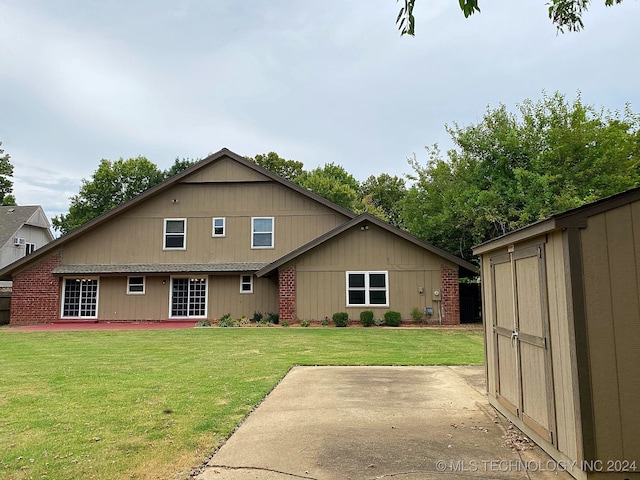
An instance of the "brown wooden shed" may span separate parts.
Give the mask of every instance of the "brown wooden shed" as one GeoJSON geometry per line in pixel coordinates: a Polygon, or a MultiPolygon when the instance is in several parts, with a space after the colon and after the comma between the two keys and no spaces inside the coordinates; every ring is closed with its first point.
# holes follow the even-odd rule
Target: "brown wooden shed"
{"type": "Polygon", "coordinates": [[[490,403],[530,437],[578,479],[640,479],[640,189],[637,188],[552,217],[477,246],[474,251],[481,259],[488,395],[490,403]]]}

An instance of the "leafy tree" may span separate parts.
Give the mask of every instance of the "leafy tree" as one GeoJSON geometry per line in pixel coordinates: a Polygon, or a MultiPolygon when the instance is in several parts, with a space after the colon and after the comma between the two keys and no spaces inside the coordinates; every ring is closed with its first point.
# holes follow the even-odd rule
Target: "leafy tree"
{"type": "Polygon", "coordinates": [[[414,234],[465,258],[471,258],[471,246],[551,215],[640,185],[640,117],[627,107],[622,114],[599,110],[583,104],[579,96],[570,104],[563,95],[556,93],[535,102],[527,100],[517,106],[517,113],[510,113],[503,104],[493,110],[488,109],[480,123],[464,127],[455,124],[446,128],[456,146],[443,158],[436,146],[427,149],[430,158],[423,167],[414,159],[409,161],[415,173],[410,177],[415,181],[404,200],[402,217],[405,227],[414,234]]]}
{"type": "Polygon", "coordinates": [[[155,164],[144,157],[140,156],[126,160],[122,159],[112,162],[103,158],[90,180],[83,179],[79,193],[70,198],[70,206],[68,214],[61,214],[52,219],[53,228],[64,234],[80,226],[103,213],[134,197],[164,180],[164,175],[155,164]]]}
{"type": "Polygon", "coordinates": [[[10,155],[5,153],[2,147],[2,142],[0,142],[0,205],[5,206],[15,206],[16,204],[15,197],[12,195],[13,183],[11,179],[13,175],[14,168],[10,161],[10,155]]]}
{"type": "Polygon", "coordinates": [[[401,206],[406,194],[405,179],[384,173],[377,177],[373,176],[368,177],[361,185],[361,191],[364,199],[368,198],[372,205],[380,209],[383,215],[377,215],[394,225],[400,227],[402,226],[401,215],[401,206]]]}
{"type": "Polygon", "coordinates": [[[287,160],[281,157],[276,152],[270,152],[267,154],[259,154],[252,158],[247,159],[290,181],[295,181],[303,172],[303,163],[293,160],[287,160]]]}
{"type": "Polygon", "coordinates": [[[189,168],[201,160],[199,159],[189,159],[176,157],[173,165],[168,169],[163,172],[164,179],[167,179],[189,168]]]}
{"type": "Polygon", "coordinates": [[[341,166],[331,163],[327,163],[323,167],[319,167],[309,172],[305,171],[300,174],[296,179],[296,183],[331,201],[348,209],[355,211],[359,198],[360,186],[358,181],[341,166]]]}
{"type": "MultiPolygon", "coordinates": [[[[548,4],[548,15],[554,25],[555,24],[559,32],[564,33],[565,29],[576,32],[584,28],[582,17],[583,13],[588,10],[591,0],[550,0],[548,4]]],[[[402,35],[406,34],[411,35],[415,35],[415,21],[413,13],[416,0],[403,0],[403,5],[399,12],[396,22],[402,35]]],[[[479,0],[459,0],[460,7],[465,17],[468,17],[476,12],[480,12],[479,4],[479,0]]],[[[622,0],[604,0],[606,6],[622,3],[622,0]]]]}

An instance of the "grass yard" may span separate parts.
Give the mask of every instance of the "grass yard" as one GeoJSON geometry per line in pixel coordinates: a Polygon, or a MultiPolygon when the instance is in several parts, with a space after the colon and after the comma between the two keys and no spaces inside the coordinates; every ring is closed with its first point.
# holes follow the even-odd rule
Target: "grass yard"
{"type": "Polygon", "coordinates": [[[183,479],[232,433],[235,427],[294,365],[402,365],[483,364],[483,341],[481,333],[451,329],[275,328],[210,328],[177,330],[22,332],[5,328],[0,330],[0,479],[183,479]]]}

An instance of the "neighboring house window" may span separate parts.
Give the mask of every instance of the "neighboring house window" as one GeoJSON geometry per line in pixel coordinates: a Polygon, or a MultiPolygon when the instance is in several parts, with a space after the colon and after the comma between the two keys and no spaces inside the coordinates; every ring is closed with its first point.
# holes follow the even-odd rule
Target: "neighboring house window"
{"type": "Polygon", "coordinates": [[[164,249],[186,249],[186,219],[165,219],[164,226],[164,249]]]}
{"type": "Polygon", "coordinates": [[[225,220],[224,216],[219,218],[213,218],[212,225],[213,230],[212,235],[214,237],[224,237],[226,233],[225,226],[225,220]]]}
{"type": "Polygon", "coordinates": [[[240,293],[253,293],[253,276],[251,275],[241,275],[240,288],[240,293]]]}
{"type": "Polygon", "coordinates": [[[32,243],[26,243],[25,246],[25,256],[32,254],[36,249],[36,244],[32,243]]]}
{"type": "Polygon", "coordinates": [[[97,318],[98,289],[98,280],[89,278],[65,278],[63,286],[63,303],[62,316],[70,318],[97,318]]]}
{"type": "Polygon", "coordinates": [[[171,317],[181,317],[185,318],[192,317],[206,317],[207,282],[206,278],[172,278],[171,299],[171,304],[170,313],[171,317]]]}
{"type": "Polygon", "coordinates": [[[384,271],[368,272],[357,272],[346,272],[347,290],[347,306],[388,306],[388,272],[384,271]]]}
{"type": "Polygon", "coordinates": [[[145,294],[145,276],[129,276],[127,284],[127,294],[145,294]]]}
{"type": "Polygon", "coordinates": [[[274,217],[254,217],[252,220],[252,231],[251,248],[274,248],[274,217]]]}

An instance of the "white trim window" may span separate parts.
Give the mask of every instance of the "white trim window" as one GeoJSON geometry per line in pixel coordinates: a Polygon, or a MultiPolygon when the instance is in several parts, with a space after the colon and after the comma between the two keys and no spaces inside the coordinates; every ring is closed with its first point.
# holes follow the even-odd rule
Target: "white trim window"
{"type": "Polygon", "coordinates": [[[170,307],[170,317],[175,318],[201,318],[207,316],[207,278],[191,277],[172,277],[171,282],[170,307]]]}
{"type": "Polygon", "coordinates": [[[62,295],[63,299],[62,306],[62,318],[97,318],[97,308],[98,302],[99,282],[97,278],[65,278],[63,284],[63,290],[62,295]]]}
{"type": "Polygon", "coordinates": [[[164,220],[164,230],[163,234],[164,238],[163,245],[163,250],[186,250],[186,242],[187,220],[184,218],[169,218],[164,220]]]}
{"type": "Polygon", "coordinates": [[[249,293],[253,293],[253,275],[249,274],[244,274],[240,276],[240,293],[248,294],[249,293]]]}
{"type": "Polygon", "coordinates": [[[274,217],[252,217],[251,222],[252,222],[252,226],[251,249],[261,249],[274,248],[274,217]]]}
{"type": "Polygon", "coordinates": [[[212,237],[226,237],[226,221],[224,217],[218,217],[212,219],[212,237]]]}
{"type": "Polygon", "coordinates": [[[33,253],[36,249],[36,244],[27,242],[26,244],[25,242],[25,256],[27,256],[33,253]]]}
{"type": "Polygon", "coordinates": [[[145,295],[145,285],[146,281],[144,276],[129,276],[127,279],[127,295],[145,295]]]}
{"type": "Polygon", "coordinates": [[[346,290],[347,306],[389,306],[388,283],[388,271],[348,271],[346,274],[346,290]]]}

